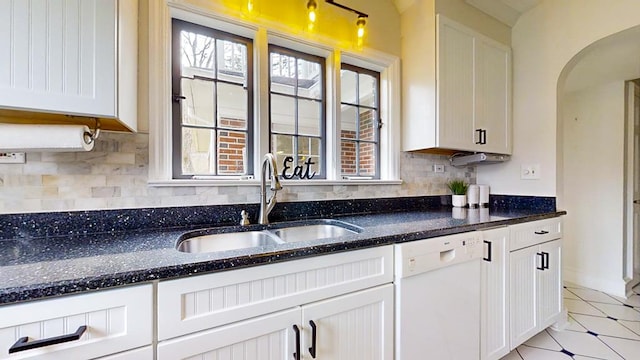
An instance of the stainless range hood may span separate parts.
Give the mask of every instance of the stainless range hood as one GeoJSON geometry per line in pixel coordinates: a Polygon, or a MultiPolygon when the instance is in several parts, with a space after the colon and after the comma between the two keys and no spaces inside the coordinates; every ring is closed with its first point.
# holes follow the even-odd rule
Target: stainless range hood
{"type": "Polygon", "coordinates": [[[451,165],[457,167],[467,166],[471,165],[492,164],[500,163],[506,161],[510,160],[510,155],[497,154],[481,153],[474,154],[461,154],[459,155],[455,154],[449,158],[451,165]]]}

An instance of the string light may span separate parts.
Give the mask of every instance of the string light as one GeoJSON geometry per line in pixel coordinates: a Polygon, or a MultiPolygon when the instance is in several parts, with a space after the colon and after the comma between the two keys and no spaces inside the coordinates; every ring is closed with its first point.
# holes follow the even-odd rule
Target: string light
{"type": "Polygon", "coordinates": [[[316,0],[308,0],[307,5],[308,17],[311,24],[315,23],[317,15],[317,4],[316,0]]]}
{"type": "Polygon", "coordinates": [[[357,36],[359,40],[363,38],[365,33],[366,18],[362,15],[359,15],[357,21],[356,20],[357,32],[357,36]]]}

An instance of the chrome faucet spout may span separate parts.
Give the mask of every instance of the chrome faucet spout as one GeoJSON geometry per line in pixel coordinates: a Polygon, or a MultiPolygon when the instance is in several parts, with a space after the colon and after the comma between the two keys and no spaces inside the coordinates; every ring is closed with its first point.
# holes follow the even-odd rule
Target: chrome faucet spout
{"type": "Polygon", "coordinates": [[[261,168],[261,186],[260,199],[261,197],[259,220],[259,224],[268,224],[269,222],[268,216],[277,202],[276,198],[277,192],[282,189],[281,185],[278,178],[278,171],[274,154],[268,153],[264,156],[261,168]],[[270,189],[272,192],[271,198],[267,199],[266,179],[269,172],[271,173],[270,178],[270,189]]]}

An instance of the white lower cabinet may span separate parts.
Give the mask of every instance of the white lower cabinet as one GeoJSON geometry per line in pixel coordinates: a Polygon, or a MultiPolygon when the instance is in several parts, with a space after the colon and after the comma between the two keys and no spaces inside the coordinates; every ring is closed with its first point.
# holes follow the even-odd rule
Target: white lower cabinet
{"type": "MultiPolygon", "coordinates": [[[[0,307],[0,359],[63,359],[67,360],[100,358],[108,355],[117,354],[113,359],[132,359],[122,352],[152,344],[153,324],[153,293],[151,284],[147,284],[119,289],[96,292],[0,307]]],[[[153,352],[145,351],[135,358],[143,360],[152,358],[153,352]]]]}
{"type": "Polygon", "coordinates": [[[542,330],[551,325],[559,319],[562,309],[561,250],[561,239],[551,241],[517,250],[510,253],[510,307],[511,349],[515,348],[542,330]]]}
{"type": "Polygon", "coordinates": [[[273,359],[360,359],[364,360],[383,359],[393,360],[393,289],[391,284],[349,294],[219,327],[159,343],[158,348],[158,360],[193,359],[209,358],[214,359],[252,360],[273,359]]]}
{"type": "Polygon", "coordinates": [[[481,289],[481,360],[497,360],[510,352],[509,339],[509,308],[508,304],[509,292],[509,274],[508,270],[509,254],[508,247],[509,231],[507,227],[481,231],[485,246],[485,255],[482,262],[481,289]]]}
{"type": "Polygon", "coordinates": [[[316,358],[321,359],[351,359],[372,360],[393,359],[393,284],[387,284],[382,286],[302,306],[302,326],[304,330],[303,347],[304,359],[316,358]],[[315,340],[315,347],[313,330],[314,324],[316,329],[315,340]],[[315,358],[313,353],[315,348],[315,358]]]}
{"type": "Polygon", "coordinates": [[[217,358],[248,359],[374,359],[393,360],[393,247],[387,246],[286,262],[163,282],[158,284],[158,360],[217,358]]]}

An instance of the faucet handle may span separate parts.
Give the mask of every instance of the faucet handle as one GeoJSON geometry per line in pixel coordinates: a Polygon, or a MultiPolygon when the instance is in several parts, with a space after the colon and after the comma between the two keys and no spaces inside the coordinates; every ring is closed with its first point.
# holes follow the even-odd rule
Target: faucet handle
{"type": "Polygon", "coordinates": [[[240,216],[241,214],[241,218],[240,225],[245,226],[250,224],[250,222],[248,218],[249,214],[244,210],[242,210],[240,216]]]}

